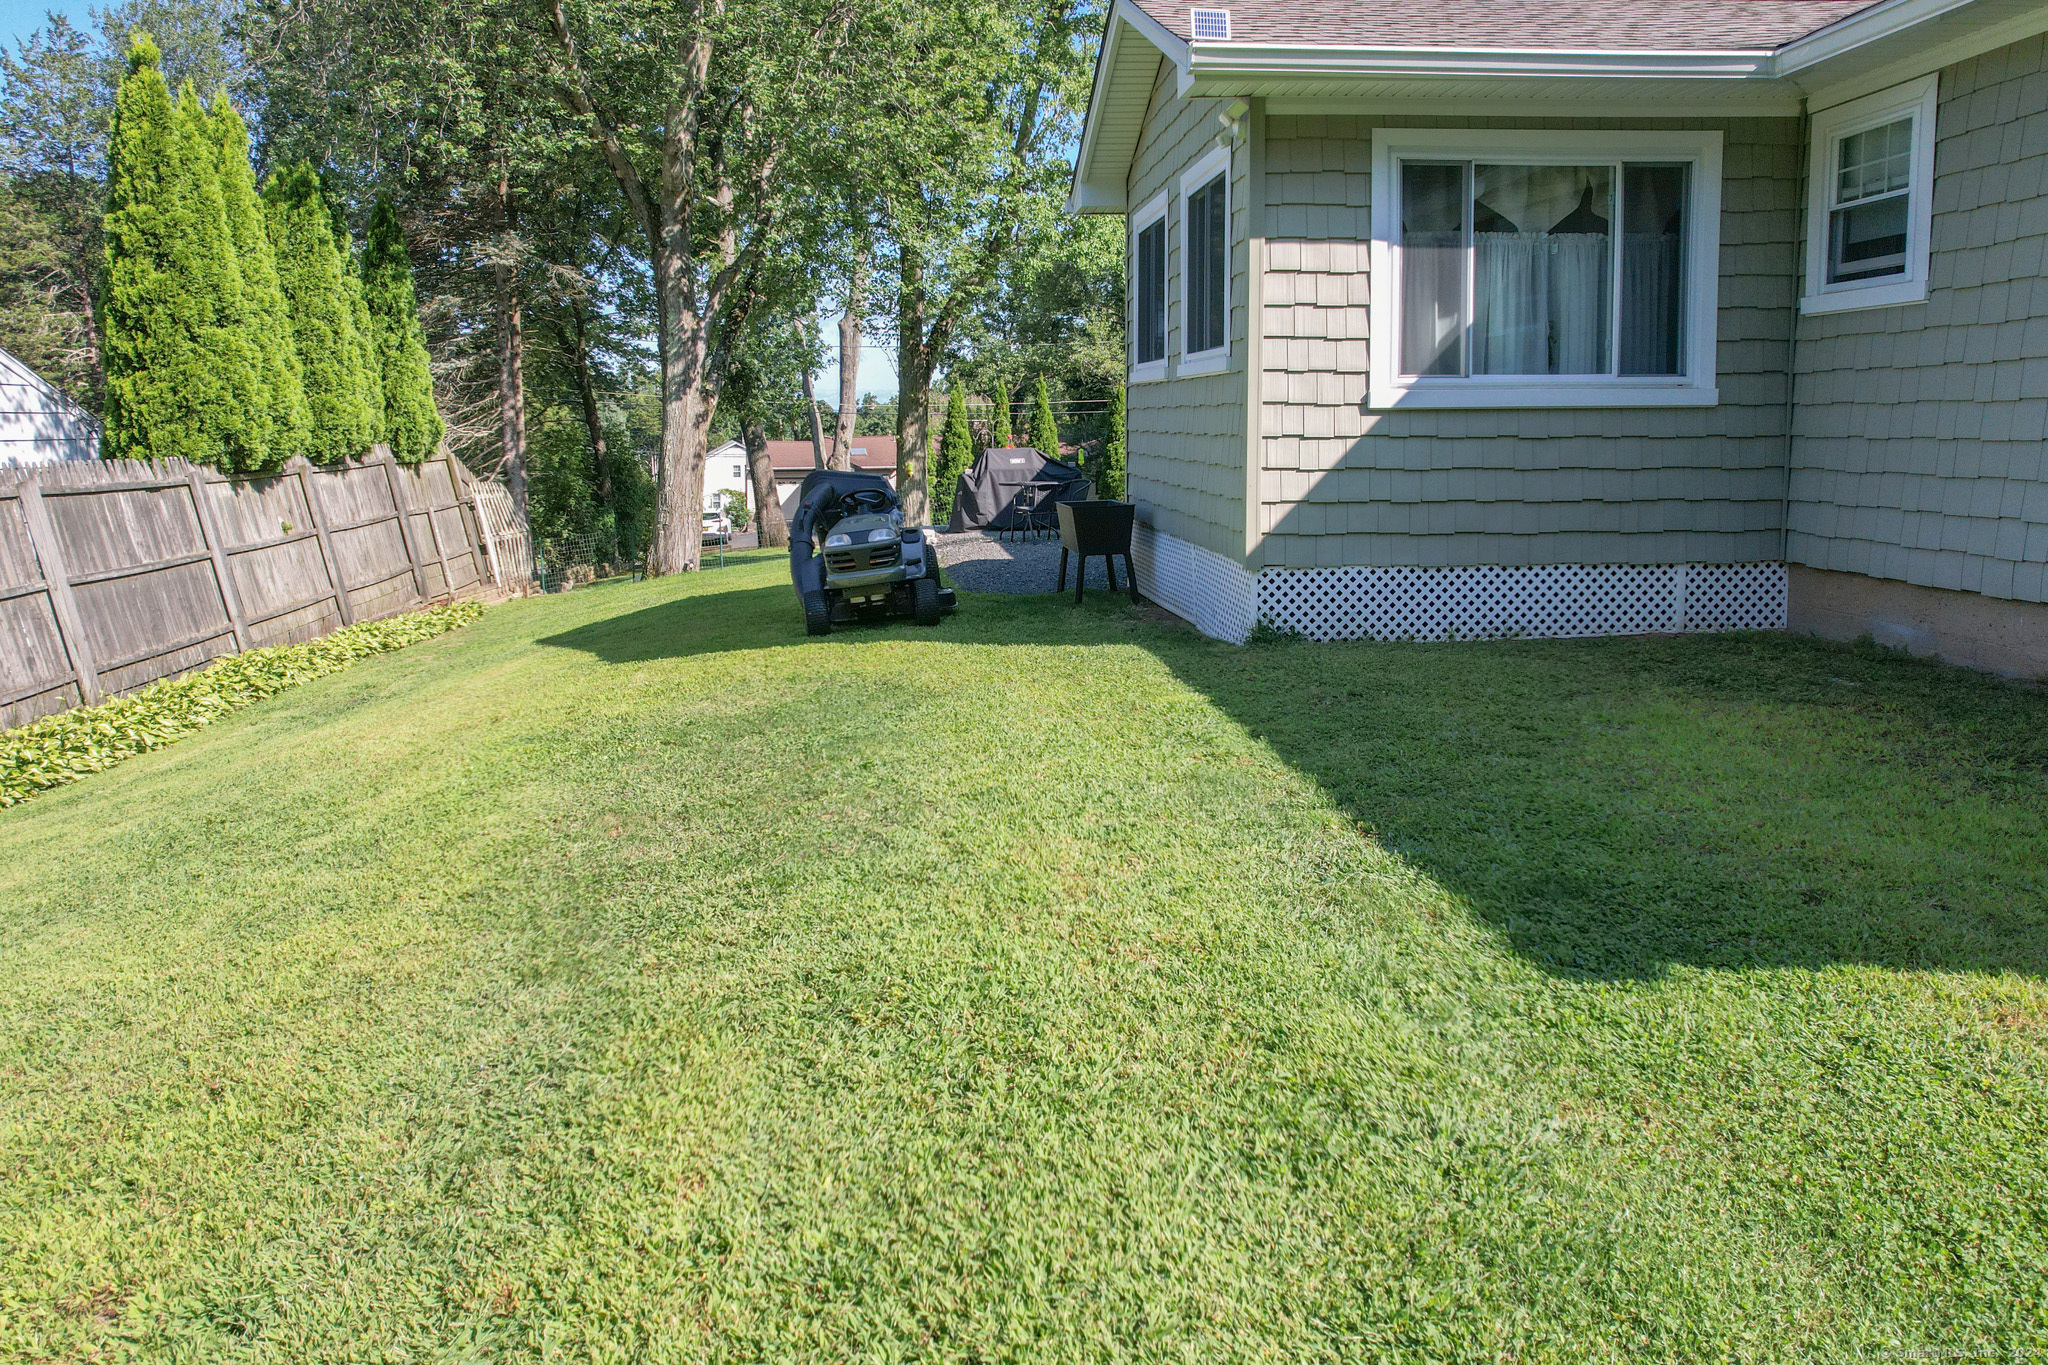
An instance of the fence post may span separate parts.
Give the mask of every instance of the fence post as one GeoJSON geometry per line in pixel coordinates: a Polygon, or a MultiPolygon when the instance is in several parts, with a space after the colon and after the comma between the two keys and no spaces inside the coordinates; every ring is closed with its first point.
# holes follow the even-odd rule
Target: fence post
{"type": "Polygon", "coordinates": [[[224,609],[235,638],[238,651],[247,651],[251,646],[237,590],[233,582],[226,552],[209,507],[204,475],[196,468],[187,476],[195,511],[204,540],[211,557],[224,609]]]}
{"type": "Polygon", "coordinates": [[[298,477],[304,501],[313,525],[343,627],[354,624],[353,610],[348,595],[348,587],[331,543],[325,517],[309,475],[314,472],[313,466],[302,456],[293,456],[285,468],[298,477]]]}
{"type": "Polygon", "coordinates": [[[71,589],[61,548],[43,501],[39,483],[31,477],[19,486],[24,520],[68,658],[71,663],[83,703],[89,705],[101,700],[98,672],[71,589]]]}
{"type": "Polygon", "coordinates": [[[389,447],[381,444],[373,447],[373,457],[382,464],[397,516],[403,546],[411,565],[419,600],[424,604],[428,599],[423,560],[416,543],[410,524],[411,502],[398,476],[395,459],[389,447]]]}

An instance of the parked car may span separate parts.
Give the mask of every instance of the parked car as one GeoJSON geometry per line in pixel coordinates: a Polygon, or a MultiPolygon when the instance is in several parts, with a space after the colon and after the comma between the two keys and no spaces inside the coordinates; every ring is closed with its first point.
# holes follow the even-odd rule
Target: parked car
{"type": "Polygon", "coordinates": [[[722,511],[706,511],[702,516],[704,543],[724,544],[730,540],[733,530],[730,520],[722,511]]]}

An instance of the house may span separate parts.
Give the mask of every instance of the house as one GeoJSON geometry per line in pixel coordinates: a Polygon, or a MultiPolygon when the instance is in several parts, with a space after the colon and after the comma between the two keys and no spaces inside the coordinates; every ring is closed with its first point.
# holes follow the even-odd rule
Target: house
{"type": "Polygon", "coordinates": [[[704,513],[722,511],[730,497],[736,494],[751,506],[754,500],[749,477],[747,454],[743,443],[737,439],[727,441],[708,452],[705,458],[702,496],[704,513]]]}
{"type": "Polygon", "coordinates": [[[1068,207],[1128,219],[1128,462],[1143,589],[1214,636],[1240,640],[1260,619],[1319,639],[1589,634],[1786,627],[1841,638],[1860,634],[2009,674],[2048,676],[2048,46],[2048,6],[2033,0],[1511,0],[1422,7],[1382,0],[1252,0],[1217,9],[1114,0],[1107,19],[1068,207]]]}
{"type": "Polygon", "coordinates": [[[41,378],[10,353],[0,349],[0,467],[97,459],[101,425],[92,415],[41,378]]]}
{"type": "MultiPolygon", "coordinates": [[[[732,439],[707,454],[704,488],[704,511],[723,505],[721,500],[728,491],[741,492],[751,507],[754,501],[743,443],[732,439]]],[[[765,442],[785,516],[793,516],[802,478],[817,466],[813,445],[808,439],[765,442]]],[[[894,484],[896,465],[896,439],[892,436],[855,436],[850,457],[853,469],[878,474],[894,484]]]]}

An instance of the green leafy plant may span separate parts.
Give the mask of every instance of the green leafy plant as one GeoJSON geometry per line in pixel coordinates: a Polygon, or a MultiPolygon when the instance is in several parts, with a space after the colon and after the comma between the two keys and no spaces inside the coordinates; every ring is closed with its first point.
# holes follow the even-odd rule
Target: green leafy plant
{"type": "Polygon", "coordinates": [[[1122,500],[1126,491],[1127,438],[1126,407],[1126,389],[1119,384],[1112,392],[1108,421],[1108,432],[1095,476],[1096,495],[1103,499],[1122,500]]]}
{"type": "Polygon", "coordinates": [[[482,614],[482,605],[465,600],[405,615],[347,627],[315,640],[293,645],[262,648],[224,658],[206,669],[150,685],[124,697],[54,715],[0,734],[0,809],[171,742],[292,686],[341,670],[363,658],[389,652],[469,624],[482,614]]]}

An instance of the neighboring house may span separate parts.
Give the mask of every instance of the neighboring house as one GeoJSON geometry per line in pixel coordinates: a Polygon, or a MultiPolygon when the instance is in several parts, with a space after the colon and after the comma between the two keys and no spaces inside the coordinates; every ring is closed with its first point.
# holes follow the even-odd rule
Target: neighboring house
{"type": "Polygon", "coordinates": [[[723,511],[728,498],[736,494],[751,506],[754,500],[749,477],[746,451],[741,440],[730,440],[714,448],[706,454],[702,498],[704,512],[723,511]]]}
{"type": "Polygon", "coordinates": [[[0,350],[0,467],[96,459],[101,425],[92,415],[41,378],[10,353],[0,350]]]}
{"type": "Polygon", "coordinates": [[[1128,464],[1144,590],[1213,635],[1240,640],[1259,619],[1318,638],[1597,634],[1763,627],[1878,639],[2009,673],[2048,676],[2048,279],[2048,6],[2033,0],[1514,0],[1435,6],[1376,0],[1259,0],[1212,11],[1153,0],[1114,0],[1099,59],[1069,207],[1128,216],[1130,329],[1128,464]]]}
{"type": "MultiPolygon", "coordinates": [[[[809,440],[769,441],[767,447],[786,517],[794,514],[797,494],[804,476],[816,467],[813,446],[809,440]]],[[[852,439],[851,464],[856,471],[878,474],[894,485],[897,443],[894,436],[857,436],[852,439]]]]}
{"type": "MultiPolygon", "coordinates": [[[[727,492],[740,492],[752,507],[754,501],[743,443],[735,439],[716,448],[707,455],[703,510],[711,511],[722,505],[718,500],[727,492]]],[[[810,440],[794,441],[770,441],[766,443],[780,498],[786,516],[794,514],[796,497],[804,475],[817,466],[810,440]]],[[[893,485],[896,462],[896,439],[892,436],[861,436],[853,438],[852,465],[856,470],[880,474],[893,485]]]]}

